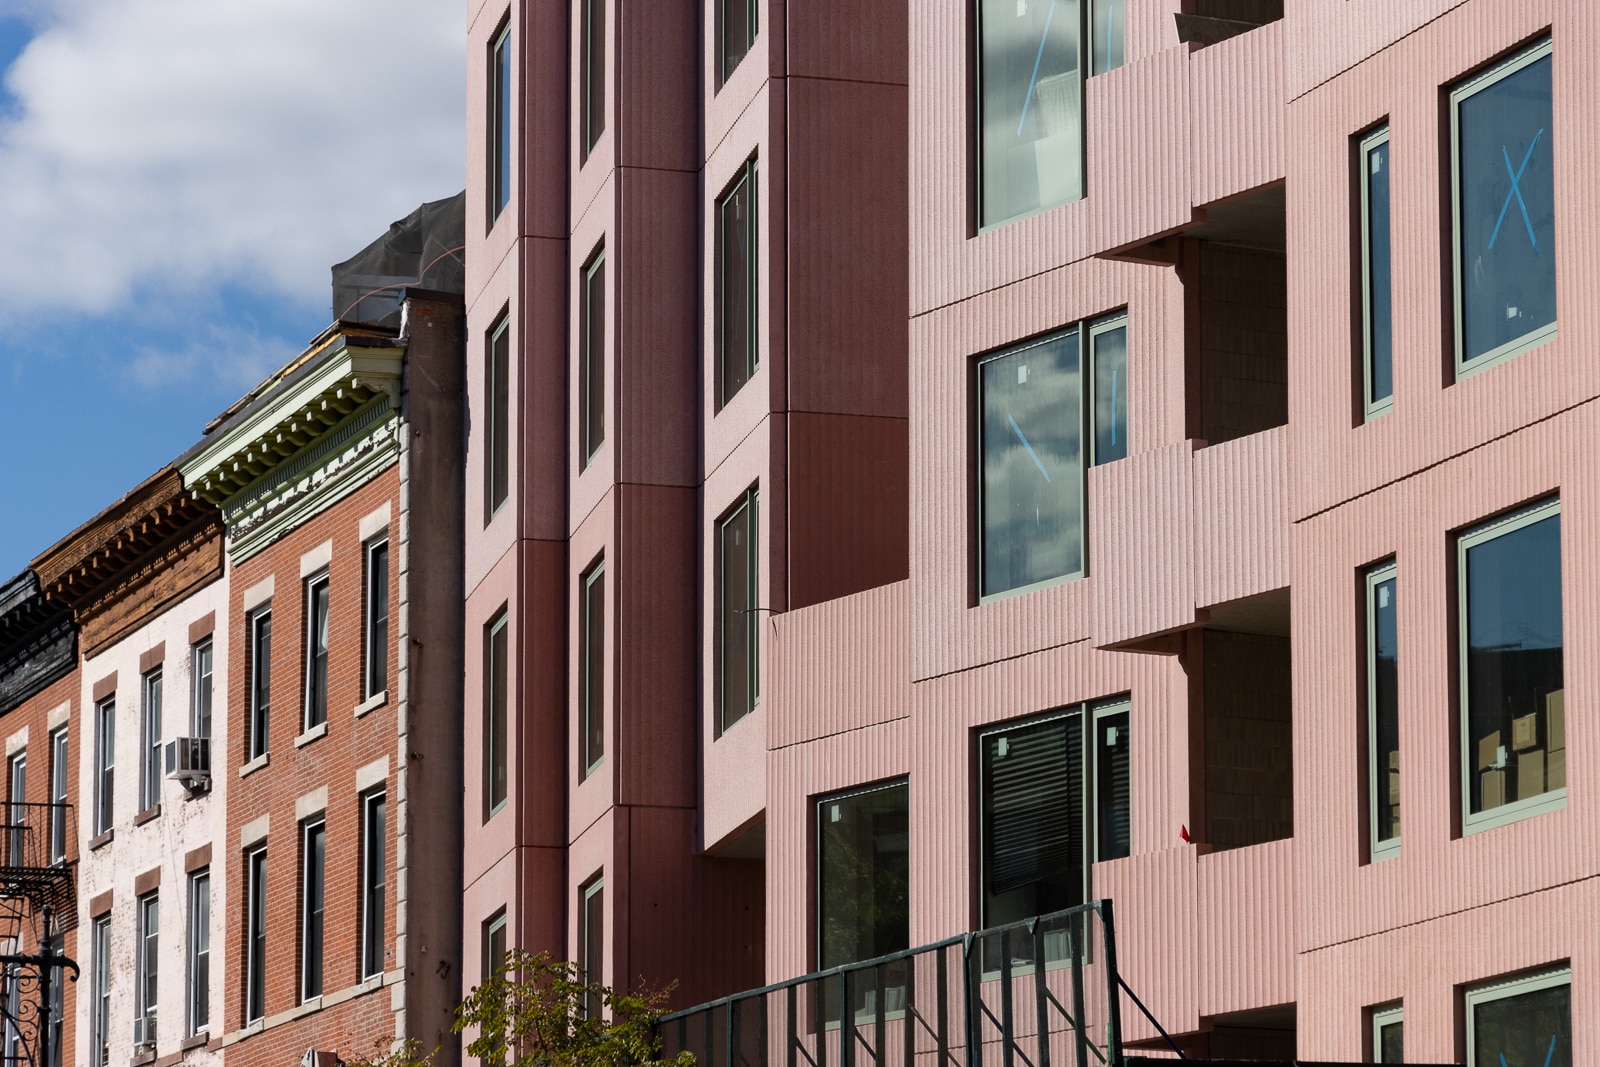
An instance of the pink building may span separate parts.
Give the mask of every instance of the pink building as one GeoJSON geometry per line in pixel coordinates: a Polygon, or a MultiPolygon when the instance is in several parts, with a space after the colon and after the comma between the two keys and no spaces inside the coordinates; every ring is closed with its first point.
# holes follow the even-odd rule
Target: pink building
{"type": "MultiPolygon", "coordinates": [[[[1597,803],[1587,797],[1582,664],[1567,718],[1564,641],[1590,642],[1587,425],[1600,380],[1575,351],[1594,265],[1580,212],[1593,104],[1578,80],[1600,36],[1579,0],[1300,0],[938,0],[916,5],[493,0],[469,10],[467,682],[465,854],[464,986],[510,944],[571,956],[611,983],[679,981],[680,1005],[1111,899],[1118,969],[1149,1015],[1113,988],[1095,1039],[1102,1051],[1159,1054],[1162,1026],[1190,1056],[1526,1064],[1589,1063],[1600,1049],[1597,803]]],[[[808,984],[809,1030],[763,999],[764,1053],[853,1049],[843,1031],[910,1019],[922,964],[837,988],[808,984]]],[[[1026,926],[1026,943],[981,937],[966,963],[976,986],[1112,963],[1026,926]]],[[[973,1044],[1014,1054],[1009,1014],[973,1044]]]]}

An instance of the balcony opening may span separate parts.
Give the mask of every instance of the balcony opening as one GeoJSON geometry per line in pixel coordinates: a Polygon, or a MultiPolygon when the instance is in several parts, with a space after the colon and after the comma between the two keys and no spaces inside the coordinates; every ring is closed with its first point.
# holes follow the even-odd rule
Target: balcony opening
{"type": "Polygon", "coordinates": [[[1284,0],[1186,0],[1183,11],[1174,15],[1179,42],[1194,43],[1202,47],[1222,41],[1283,18],[1284,14],[1284,0]]]}
{"type": "Polygon", "coordinates": [[[1190,677],[1191,719],[1196,737],[1192,759],[1197,773],[1197,821],[1203,828],[1202,840],[1216,852],[1293,837],[1290,594],[1286,589],[1210,608],[1206,626],[1190,632],[1184,661],[1190,677]]]}
{"type": "Polygon", "coordinates": [[[1289,1004],[1218,1015],[1210,1017],[1211,1030],[1203,1035],[1206,1048],[1204,1055],[1214,1060],[1259,1060],[1293,1062],[1296,1056],[1297,1036],[1296,1004],[1289,1004]]]}

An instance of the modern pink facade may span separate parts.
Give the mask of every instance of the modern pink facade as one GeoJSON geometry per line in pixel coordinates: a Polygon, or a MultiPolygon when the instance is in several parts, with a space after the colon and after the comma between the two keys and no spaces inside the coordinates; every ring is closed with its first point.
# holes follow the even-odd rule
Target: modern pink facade
{"type": "MultiPolygon", "coordinates": [[[[1080,80],[1084,196],[994,225],[979,221],[982,4],[761,3],[748,52],[722,77],[727,2],[485,1],[469,11],[468,295],[469,381],[464,988],[483,972],[489,924],[505,908],[508,943],[585,959],[589,888],[603,886],[603,978],[679,982],[674,1007],[820,969],[818,799],[889,781],[909,785],[909,945],[984,926],[982,739],[996,727],[1115,699],[1128,708],[1127,856],[1092,863],[1088,895],[1114,900],[1122,976],[1192,1055],[1371,1060],[1375,1016],[1402,1011],[1407,1062],[1453,1062],[1484,1054],[1470,1032],[1480,992],[1528,974],[1570,989],[1570,1062],[1597,1056],[1600,866],[1585,685],[1595,643],[1592,422],[1600,375],[1583,357],[1600,263],[1583,209],[1596,100],[1581,78],[1600,50],[1600,14],[1578,0],[1243,3],[1127,0],[1119,64],[1080,80]],[[1018,344],[1126,316],[1124,457],[1082,462],[1082,574],[982,596],[982,366],[1018,344]],[[1457,372],[1451,89],[1548,38],[1554,60],[1546,164],[1557,226],[1554,338],[1457,372]],[[1543,793],[1548,810],[1486,824],[1464,793],[1491,766],[1468,765],[1460,540],[1495,518],[1556,498],[1565,517],[1559,555],[1564,740],[1517,751],[1563,753],[1565,784],[1543,793]],[[1392,560],[1399,576],[1396,763],[1406,802],[1404,848],[1373,852],[1367,573],[1392,560]],[[1364,416],[1360,143],[1380,126],[1390,133],[1393,409],[1364,416]],[[723,529],[736,500],[758,492],[755,709],[727,721],[723,529]],[[724,207],[752,159],[758,169],[753,372],[730,396],[722,378],[724,207]],[[492,631],[503,610],[507,634],[507,805],[486,803],[492,631]],[[593,682],[585,589],[604,560],[603,759],[586,758],[583,719],[593,682]],[[471,488],[494,482],[494,337],[510,332],[506,503],[480,507],[471,488]],[[603,445],[591,449],[589,276],[603,251],[603,445]],[[500,136],[494,87],[501,41],[509,41],[510,113],[500,136]],[[501,156],[510,176],[504,209],[494,207],[501,156]],[[604,130],[585,109],[600,85],[604,130]]],[[[1157,1031],[1125,1005],[1125,1040],[1154,1050],[1157,1031]]],[[[1505,224],[1521,237],[1508,150],[1505,224]]]]}

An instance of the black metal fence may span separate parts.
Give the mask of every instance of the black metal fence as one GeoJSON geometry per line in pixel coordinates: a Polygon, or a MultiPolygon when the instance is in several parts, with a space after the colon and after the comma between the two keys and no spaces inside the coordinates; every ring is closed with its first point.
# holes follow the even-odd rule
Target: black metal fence
{"type": "Polygon", "coordinates": [[[1122,1064],[1117,969],[1110,901],[1101,901],[1021,922],[967,934],[891,955],[800,977],[664,1016],[657,1025],[666,1056],[688,1049],[701,1067],[1077,1067],[1118,1067],[1122,1064]]]}

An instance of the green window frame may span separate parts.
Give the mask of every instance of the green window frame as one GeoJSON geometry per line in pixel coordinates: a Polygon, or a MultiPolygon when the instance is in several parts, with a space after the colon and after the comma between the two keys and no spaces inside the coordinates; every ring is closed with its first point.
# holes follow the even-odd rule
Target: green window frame
{"type": "Polygon", "coordinates": [[[1467,1048],[1465,1062],[1469,1064],[1506,1062],[1505,1053],[1510,1051],[1516,1063],[1536,1063],[1543,1067],[1569,1067],[1573,1064],[1571,1034],[1571,971],[1568,966],[1481,985],[1464,991],[1467,1048]],[[1502,1015],[1501,1001],[1520,1000],[1514,1009],[1502,1015]],[[1515,1031],[1519,1026],[1527,1029],[1520,1034],[1515,1031]]]}
{"type": "Polygon", "coordinates": [[[759,161],[751,156],[715,203],[715,340],[716,406],[719,411],[755,374],[759,366],[760,337],[759,332],[760,257],[759,252],[759,161]]]}
{"type": "Polygon", "coordinates": [[[1373,862],[1400,854],[1399,804],[1401,773],[1397,692],[1397,564],[1392,560],[1369,569],[1364,576],[1366,728],[1369,856],[1373,862]]]}
{"type": "Polygon", "coordinates": [[[509,497],[510,435],[510,347],[509,312],[506,308],[489,332],[486,345],[487,357],[485,364],[485,394],[487,414],[485,439],[488,443],[485,458],[485,526],[490,522],[509,497]]]}
{"type": "Polygon", "coordinates": [[[511,178],[511,61],[510,18],[508,13],[502,25],[491,39],[489,61],[490,73],[488,117],[489,123],[487,174],[488,178],[488,228],[492,228],[509,201],[511,178]]]}
{"type": "Polygon", "coordinates": [[[579,330],[580,358],[579,376],[580,396],[580,469],[586,469],[605,442],[606,430],[605,356],[606,314],[605,248],[602,242],[581,269],[579,330]]]}
{"type": "Polygon", "coordinates": [[[1387,124],[1364,135],[1356,145],[1360,211],[1361,279],[1361,358],[1363,417],[1369,422],[1393,409],[1393,309],[1391,211],[1392,198],[1390,132],[1387,124]]]}
{"type": "Polygon", "coordinates": [[[1379,1064],[1388,1063],[1403,1064],[1403,1033],[1404,1011],[1402,1005],[1396,1004],[1388,1007],[1373,1009],[1370,1015],[1372,1062],[1379,1064]]]}
{"type": "Polygon", "coordinates": [[[716,86],[718,91],[750,51],[758,35],[760,0],[716,0],[717,58],[717,75],[716,86]]]}
{"type": "Polygon", "coordinates": [[[505,807],[508,797],[509,755],[509,713],[508,702],[509,614],[507,606],[502,606],[483,628],[484,682],[483,772],[484,805],[483,822],[487,821],[505,807]]]}
{"type": "Polygon", "coordinates": [[[606,646],[605,561],[603,557],[592,564],[581,576],[580,668],[582,763],[584,778],[593,773],[603,761],[605,748],[605,653],[606,646]]]}
{"type": "Polygon", "coordinates": [[[580,69],[581,91],[580,136],[580,166],[586,162],[605,130],[606,83],[605,76],[606,42],[606,0],[581,0],[581,56],[580,69]]]}
{"type": "Polygon", "coordinates": [[[752,486],[717,520],[715,544],[716,558],[716,693],[718,734],[726,731],[757,708],[760,697],[759,561],[759,487],[752,486]]]}

